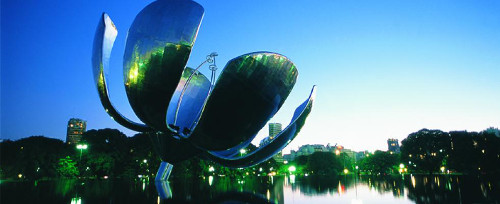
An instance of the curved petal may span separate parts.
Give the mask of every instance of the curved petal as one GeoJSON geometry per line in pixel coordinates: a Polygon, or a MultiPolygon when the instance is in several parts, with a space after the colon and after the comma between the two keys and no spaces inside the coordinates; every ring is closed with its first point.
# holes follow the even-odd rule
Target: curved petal
{"type": "Polygon", "coordinates": [[[208,95],[210,88],[210,82],[206,76],[199,72],[191,68],[186,68],[183,73],[180,81],[174,93],[170,102],[167,114],[167,122],[170,126],[178,131],[182,135],[188,135],[198,119],[205,101],[208,95]]]}
{"type": "Polygon", "coordinates": [[[126,92],[130,103],[135,113],[141,121],[159,131],[170,132],[176,132],[167,126],[166,121],[167,109],[172,96],[175,91],[187,62],[197,35],[204,11],[202,6],[192,1],[164,0],[159,1],[155,1],[144,8],[135,18],[128,33],[124,57],[124,72],[126,92]]]}
{"type": "Polygon", "coordinates": [[[271,142],[264,146],[257,149],[253,152],[246,155],[242,157],[234,157],[228,158],[222,157],[212,152],[208,152],[205,156],[214,161],[228,167],[238,168],[243,167],[247,167],[252,166],[267,160],[280,151],[290,143],[295,137],[299,132],[304,124],[307,117],[311,111],[313,103],[315,98],[316,92],[316,86],[314,86],[308,99],[296,109],[294,115],[290,124],[274,138],[271,142]]]}
{"type": "Polygon", "coordinates": [[[107,72],[110,55],[115,39],[117,35],[117,30],[110,18],[106,13],[103,13],[98,25],[94,39],[92,62],[93,69],[94,81],[96,84],[99,96],[102,104],[106,111],[111,117],[114,120],[123,126],[132,130],[142,132],[151,130],[152,129],[142,124],[136,123],[126,118],[122,115],[115,109],[110,101],[105,77],[105,72],[107,72]]]}
{"type": "Polygon", "coordinates": [[[276,53],[264,52],[258,52],[243,55],[233,59],[227,63],[207,101],[200,119],[193,132],[189,137],[190,142],[203,149],[211,151],[234,151],[239,146],[252,140],[258,132],[275,113],[277,112],[288,96],[296,81],[298,74],[296,67],[289,59],[282,55],[276,53]]]}

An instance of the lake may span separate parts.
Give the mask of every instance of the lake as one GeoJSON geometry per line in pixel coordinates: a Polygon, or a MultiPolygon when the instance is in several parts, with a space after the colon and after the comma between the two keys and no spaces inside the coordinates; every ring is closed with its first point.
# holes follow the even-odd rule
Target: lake
{"type": "Polygon", "coordinates": [[[353,175],[333,177],[293,176],[283,176],[249,177],[242,179],[232,179],[225,177],[207,177],[203,179],[173,179],[168,183],[157,183],[153,181],[141,180],[133,181],[112,179],[94,180],[62,180],[40,181],[3,181],[0,185],[0,200],[2,204],[13,203],[69,203],[73,204],[94,203],[351,203],[355,204],[366,203],[500,203],[500,179],[496,179],[474,176],[421,175],[389,176],[357,176],[353,175]],[[156,189],[160,189],[160,195],[156,189]]]}

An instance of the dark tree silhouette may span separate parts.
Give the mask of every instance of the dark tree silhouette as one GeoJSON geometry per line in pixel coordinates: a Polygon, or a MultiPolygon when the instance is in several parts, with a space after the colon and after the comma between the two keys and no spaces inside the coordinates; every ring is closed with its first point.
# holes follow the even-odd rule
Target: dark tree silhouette
{"type": "Polygon", "coordinates": [[[409,168],[413,170],[422,170],[429,173],[438,171],[442,165],[446,165],[447,160],[450,149],[450,138],[449,134],[440,130],[433,130],[423,129],[416,132],[410,134],[407,138],[402,141],[401,152],[401,157],[405,164],[409,164],[409,168]]]}

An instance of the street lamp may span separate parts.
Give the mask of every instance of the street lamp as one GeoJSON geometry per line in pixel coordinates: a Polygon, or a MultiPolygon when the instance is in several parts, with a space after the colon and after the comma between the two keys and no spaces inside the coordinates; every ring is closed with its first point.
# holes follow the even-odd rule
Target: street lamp
{"type": "Polygon", "coordinates": [[[78,144],[77,147],[78,150],[79,148],[80,152],[80,162],[81,160],[82,152],[85,148],[85,151],[88,147],[88,145],[86,144],[78,144]]]}

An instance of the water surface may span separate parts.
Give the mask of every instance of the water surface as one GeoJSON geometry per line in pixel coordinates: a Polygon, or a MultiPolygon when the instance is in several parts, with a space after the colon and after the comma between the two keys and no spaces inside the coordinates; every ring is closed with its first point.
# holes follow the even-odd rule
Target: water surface
{"type": "Polygon", "coordinates": [[[269,177],[250,177],[238,179],[232,179],[225,177],[209,177],[202,179],[173,179],[167,184],[159,184],[161,195],[158,194],[157,188],[154,181],[140,180],[133,181],[113,179],[99,180],[64,180],[42,181],[3,181],[0,185],[0,191],[1,203],[145,203],[232,203],[236,202],[251,203],[500,203],[500,180],[489,178],[473,176],[410,176],[412,175],[375,177],[366,176],[312,177],[303,177],[293,176],[269,177]]]}

